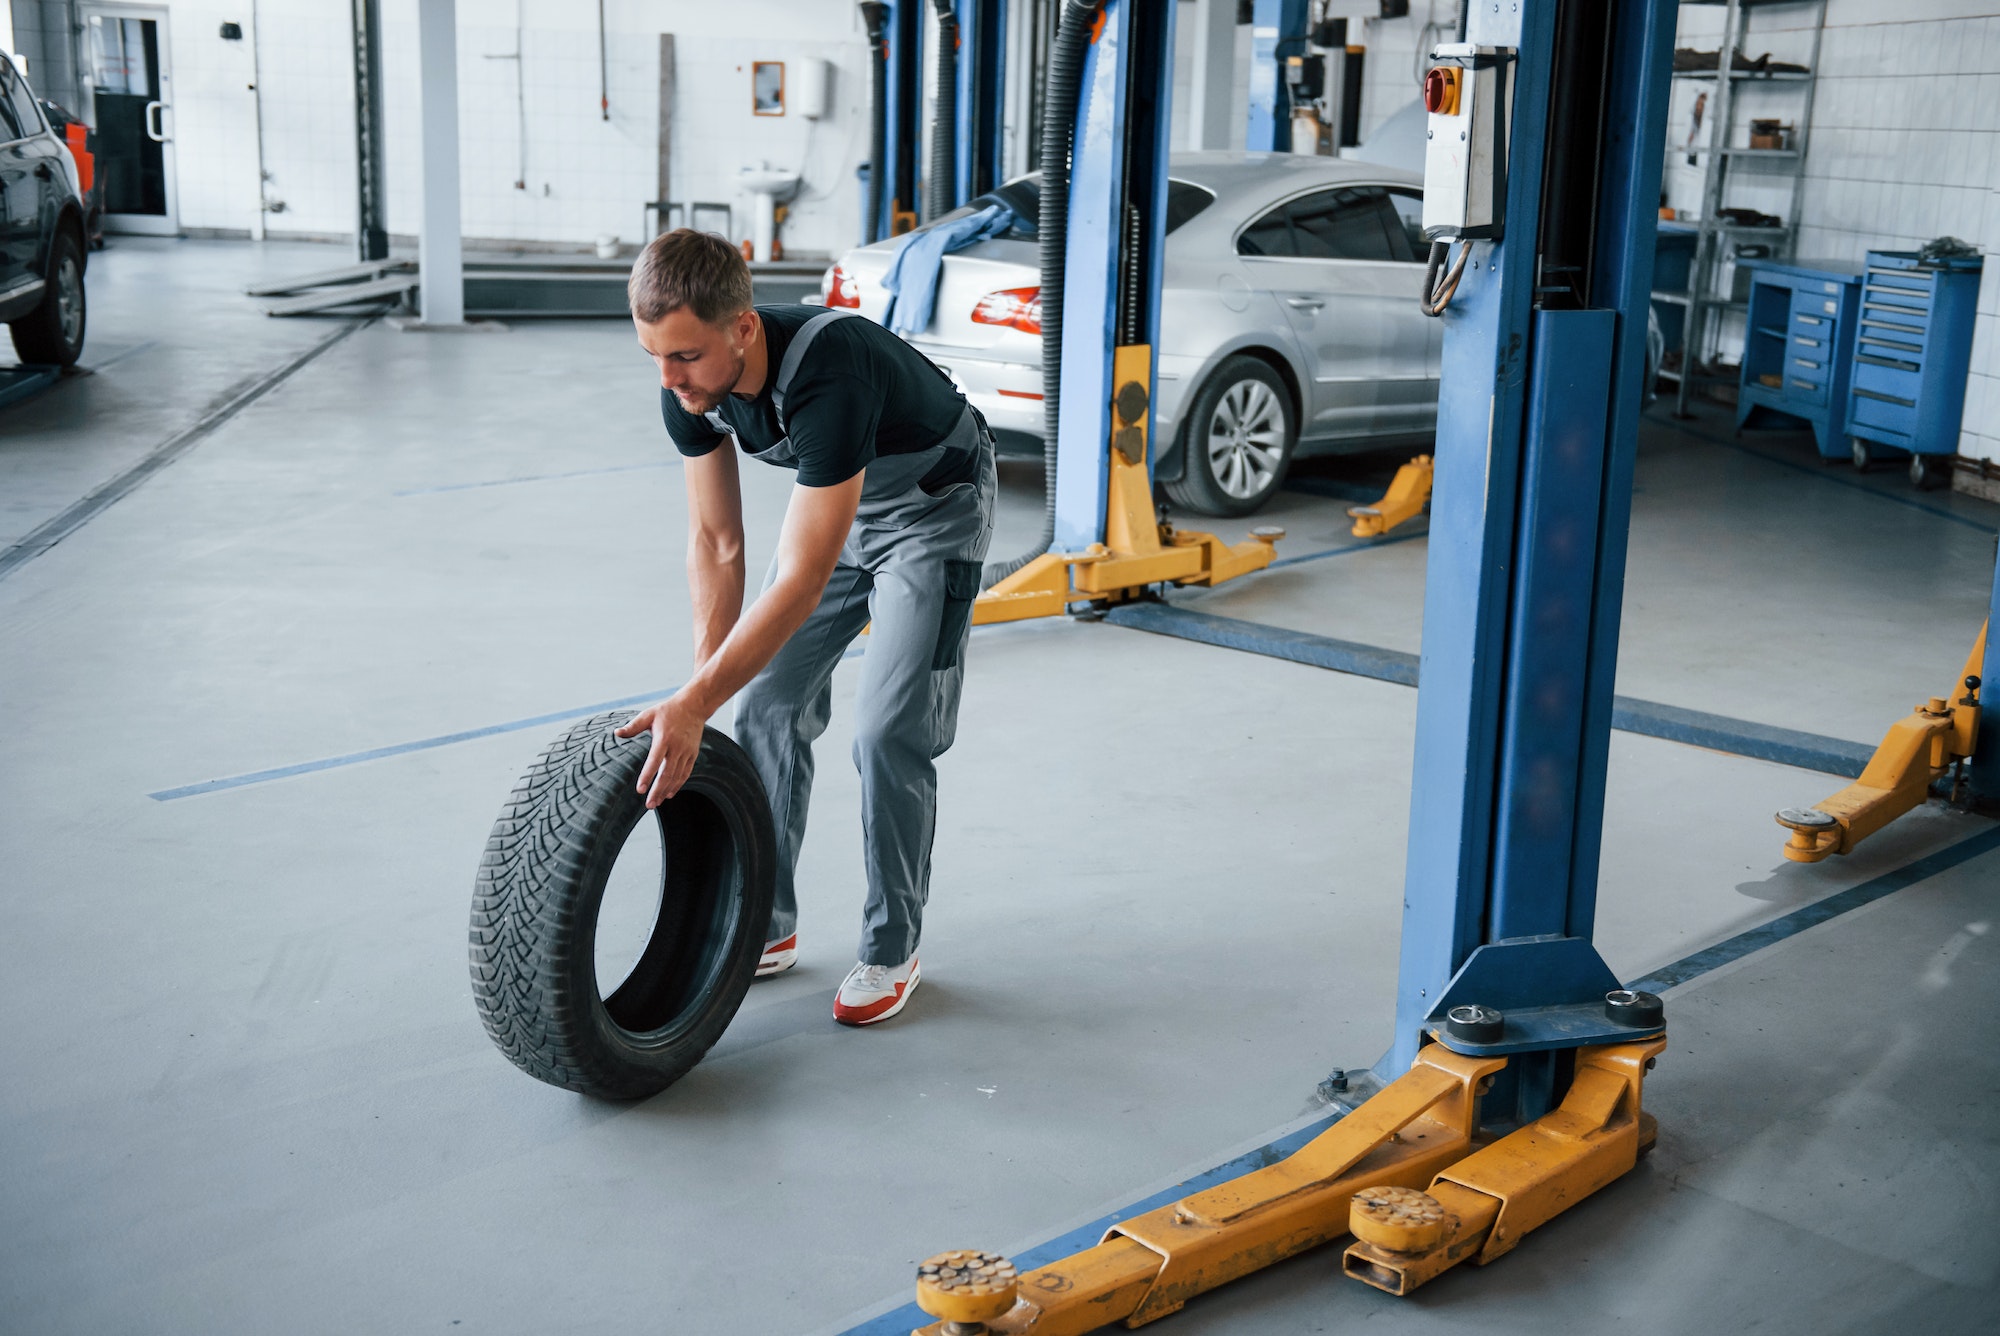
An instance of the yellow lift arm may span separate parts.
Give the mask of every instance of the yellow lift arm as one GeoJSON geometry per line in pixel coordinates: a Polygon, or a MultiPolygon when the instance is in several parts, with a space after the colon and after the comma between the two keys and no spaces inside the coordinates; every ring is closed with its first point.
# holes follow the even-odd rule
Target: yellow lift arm
{"type": "Polygon", "coordinates": [[[1230,545],[1212,533],[1175,530],[1155,512],[1148,466],[1151,345],[1126,345],[1115,349],[1113,381],[1117,385],[1104,543],[1074,553],[1046,553],[981,594],[974,605],[973,623],[984,624],[1061,615],[1070,604],[1081,602],[1116,603],[1129,600],[1146,586],[1162,583],[1208,587],[1266,567],[1275,559],[1274,544],[1285,536],[1282,527],[1253,528],[1250,540],[1230,545]]]}
{"type": "Polygon", "coordinates": [[[1355,537],[1381,536],[1423,511],[1430,498],[1434,475],[1433,456],[1419,455],[1400,467],[1384,497],[1373,505],[1351,507],[1347,512],[1354,521],[1351,531],[1355,537]]]}
{"type": "Polygon", "coordinates": [[[942,1321],[914,1330],[913,1336],[1077,1336],[1116,1323],[1135,1328],[1172,1313],[1201,1293],[1353,1232],[1360,1241],[1346,1255],[1347,1274],[1402,1295],[1460,1261],[1490,1262],[1513,1248],[1524,1235],[1628,1171],[1657,1135],[1652,1118],[1641,1110],[1643,1076],[1665,1044],[1664,1035],[1577,1050],[1575,1079],[1559,1108],[1495,1142],[1477,1140],[1479,1098],[1510,1059],[1460,1055],[1441,1042],[1424,1046],[1410,1070],[1287,1159],[1113,1226],[1099,1245],[1022,1275],[1002,1256],[968,1250],[938,1254],[918,1268],[917,1303],[942,1321]]]}
{"type": "Polygon", "coordinates": [[[1979,673],[1990,627],[1983,625],[1959,680],[1964,693],[1955,701],[1936,696],[1891,727],[1858,780],[1808,809],[1787,808],[1776,814],[1777,823],[1791,831],[1782,853],[1791,861],[1812,862],[1851,852],[1856,844],[1927,800],[1934,782],[1973,753],[1979,731],[1979,673]]]}

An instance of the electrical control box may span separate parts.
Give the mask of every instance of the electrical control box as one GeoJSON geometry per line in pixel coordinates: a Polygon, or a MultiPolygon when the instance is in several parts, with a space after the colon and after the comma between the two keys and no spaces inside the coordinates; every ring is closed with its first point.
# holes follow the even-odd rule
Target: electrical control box
{"type": "Polygon", "coordinates": [[[1505,212],[1506,132],[1513,49],[1465,44],[1442,44],[1433,49],[1422,89],[1427,118],[1423,228],[1427,240],[1497,238],[1501,234],[1505,212]]]}

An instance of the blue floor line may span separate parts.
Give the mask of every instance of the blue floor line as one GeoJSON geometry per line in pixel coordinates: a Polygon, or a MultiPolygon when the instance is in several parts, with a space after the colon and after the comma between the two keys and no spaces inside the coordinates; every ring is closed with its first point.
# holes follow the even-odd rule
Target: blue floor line
{"type": "Polygon", "coordinates": [[[1851,476],[1845,476],[1825,466],[1784,459],[1744,442],[1730,439],[1682,422],[1664,422],[1654,418],[1656,424],[1714,445],[1733,450],[1771,465],[1807,475],[1825,482],[1845,487],[1886,501],[1916,509],[1989,534],[1995,532],[1994,528],[1950,509],[1927,503],[1915,496],[1905,496],[1871,486],[1851,476]]]}
{"type": "MultiPolygon", "coordinates": [[[[660,690],[433,737],[379,747],[328,758],[218,778],[150,793],[146,796],[164,802],[263,783],[443,747],[589,715],[601,711],[650,705],[671,694],[678,686],[660,690]]],[[[866,648],[857,644],[843,653],[843,661],[860,657],[866,648]]]]}
{"type": "Polygon", "coordinates": [[[1415,531],[1372,539],[1311,553],[1277,559],[1264,569],[1272,570],[1364,550],[1374,549],[1427,537],[1428,531],[1427,526],[1415,531]]]}
{"type": "MultiPolygon", "coordinates": [[[[1630,989],[1659,993],[1696,980],[1715,969],[1999,848],[2000,826],[1995,826],[1935,853],[1744,932],[1626,985],[1630,989]]],[[[1110,1226],[1286,1158],[1338,1121],[1342,1114],[1330,1113],[1327,1117],[1180,1183],[1011,1256],[1023,1274],[1098,1244],[1110,1226]]],[[[933,1321],[912,1302],[843,1330],[842,1336],[902,1336],[933,1321]]]]}
{"type": "Polygon", "coordinates": [[[147,797],[163,802],[278,780],[437,748],[580,717],[601,711],[652,704],[671,692],[672,688],[467,730],[322,759],[218,778],[150,793],[147,797]]]}
{"type": "MultiPolygon", "coordinates": [[[[1408,686],[1418,685],[1419,657],[1414,654],[1235,619],[1150,601],[1116,606],[1104,618],[1112,624],[1408,686]]],[[[1859,743],[1622,696],[1615,698],[1612,725],[1617,730],[1850,778],[1858,777],[1875,749],[1859,743]]]]}
{"type": "Polygon", "coordinates": [[[1883,898],[2000,847],[2000,826],[1994,826],[1909,864],[1829,896],[1676,961],[1626,985],[1629,989],[1660,993],[1689,982],[1763,948],[1883,898]]]}
{"type": "Polygon", "coordinates": [[[533,475],[401,490],[392,494],[396,497],[407,497],[539,482],[653,469],[668,467],[674,461],[659,460],[642,463],[617,466],[609,466],[543,475],[533,475]]]}

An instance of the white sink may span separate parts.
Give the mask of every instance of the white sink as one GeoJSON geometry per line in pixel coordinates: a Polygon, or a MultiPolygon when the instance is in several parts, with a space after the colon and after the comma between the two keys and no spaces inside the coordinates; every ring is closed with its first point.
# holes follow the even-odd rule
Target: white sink
{"type": "Polygon", "coordinates": [[[775,168],[766,163],[759,166],[739,168],[736,178],[738,187],[754,196],[753,260],[766,261],[771,260],[775,229],[775,206],[780,196],[788,197],[801,181],[798,173],[775,168]]]}
{"type": "Polygon", "coordinates": [[[742,167],[737,174],[737,185],[747,192],[775,197],[790,193],[799,183],[801,176],[797,173],[764,165],[757,167],[742,167]]]}

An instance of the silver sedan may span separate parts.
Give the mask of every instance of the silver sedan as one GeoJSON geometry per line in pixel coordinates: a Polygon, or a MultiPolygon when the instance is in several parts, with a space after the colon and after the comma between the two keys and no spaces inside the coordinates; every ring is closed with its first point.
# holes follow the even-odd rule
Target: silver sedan
{"type": "MultiPolygon", "coordinates": [[[[1156,439],[1168,442],[1154,473],[1176,504],[1209,515],[1248,515],[1275,493],[1296,456],[1429,438],[1435,427],[1441,322],[1423,316],[1417,305],[1427,247],[1421,236],[1421,176],[1397,168],[1326,157],[1210,152],[1172,156],[1154,411],[1156,439]]],[[[1008,233],[944,257],[933,321],[910,341],[948,371],[1009,449],[1040,452],[1043,433],[1036,176],[1014,179],[960,213],[1003,201],[1017,217],[1008,233]]],[[[822,299],[882,320],[889,302],[881,283],[901,238],[850,250],[826,275],[822,299]]]]}

